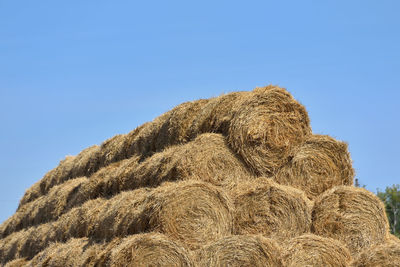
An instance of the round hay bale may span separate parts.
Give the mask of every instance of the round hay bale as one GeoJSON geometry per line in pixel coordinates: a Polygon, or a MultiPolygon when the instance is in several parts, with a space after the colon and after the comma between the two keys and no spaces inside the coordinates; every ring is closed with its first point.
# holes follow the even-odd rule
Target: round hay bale
{"type": "Polygon", "coordinates": [[[379,266],[392,267],[396,267],[400,266],[400,244],[395,242],[384,243],[364,250],[355,258],[351,265],[353,267],[375,267],[379,266]]]}
{"type": "Polygon", "coordinates": [[[44,249],[52,242],[56,241],[58,235],[57,231],[57,227],[52,223],[48,223],[28,228],[22,230],[11,234],[5,238],[0,240],[0,263],[5,263],[12,260],[19,258],[25,258],[29,260],[37,253],[44,249]]]}
{"type": "Polygon", "coordinates": [[[120,161],[111,164],[107,166],[102,168],[95,173],[83,184],[81,186],[70,199],[67,204],[66,211],[85,202],[91,199],[94,199],[100,197],[109,197],[119,193],[123,190],[123,180],[129,177],[129,179],[135,179],[132,175],[139,164],[139,156],[133,156],[133,157],[120,161]]]}
{"type": "Polygon", "coordinates": [[[207,243],[218,239],[232,233],[232,221],[233,207],[230,200],[222,190],[208,183],[193,181],[184,181],[177,183],[165,183],[164,185],[154,189],[149,196],[145,211],[150,217],[149,226],[152,230],[163,233],[174,240],[178,240],[191,249],[195,249],[207,243]]]}
{"type": "Polygon", "coordinates": [[[267,178],[258,178],[251,182],[245,182],[240,184],[233,190],[232,195],[235,207],[234,230],[234,234],[263,234],[264,236],[274,238],[280,240],[297,236],[310,231],[311,221],[311,203],[307,198],[303,192],[294,188],[280,185],[267,178]]]}
{"type": "Polygon", "coordinates": [[[97,262],[97,256],[101,251],[104,245],[91,242],[88,238],[74,239],[74,238],[69,240],[65,243],[54,243],[39,253],[30,261],[28,266],[94,266],[97,262]]]}
{"type": "Polygon", "coordinates": [[[146,188],[142,188],[132,191],[123,192],[104,202],[100,210],[94,215],[93,222],[88,225],[88,235],[93,238],[100,240],[111,240],[115,237],[121,237],[142,232],[148,229],[148,215],[144,210],[147,198],[152,190],[146,188]]]}
{"type": "Polygon", "coordinates": [[[16,259],[5,264],[4,267],[20,267],[25,266],[29,263],[28,262],[26,259],[22,258],[17,258],[19,259],[16,259]]]}
{"type": "Polygon", "coordinates": [[[76,156],[67,156],[57,167],[46,174],[40,181],[36,183],[30,188],[26,192],[20,202],[18,209],[25,204],[32,201],[37,198],[48,193],[50,189],[54,186],[62,183],[70,179],[82,176],[88,176],[92,171],[93,160],[95,159],[97,154],[100,147],[96,145],[91,147],[87,148],[82,151],[76,156]]]}
{"type": "Polygon", "coordinates": [[[211,98],[205,106],[202,109],[195,117],[192,124],[188,130],[188,135],[192,140],[197,136],[202,133],[210,133],[212,132],[221,133],[227,136],[230,123],[233,115],[232,110],[240,98],[247,94],[249,94],[252,92],[234,92],[226,94],[217,97],[211,98]]]}
{"type": "Polygon", "coordinates": [[[295,153],[292,159],[278,171],[274,178],[274,180],[281,184],[288,185],[298,188],[304,191],[310,199],[313,199],[328,189],[340,185],[353,185],[354,172],[351,161],[350,155],[347,149],[347,144],[336,140],[331,137],[324,135],[312,135],[295,153]]]}
{"type": "Polygon", "coordinates": [[[192,101],[183,103],[173,108],[169,114],[170,116],[164,122],[157,135],[157,138],[155,143],[156,151],[159,151],[168,146],[173,145],[184,143],[189,141],[189,128],[192,124],[196,116],[208,102],[208,99],[199,99],[201,100],[192,101]]]}
{"type": "Polygon", "coordinates": [[[146,234],[134,235],[123,239],[119,245],[113,249],[110,259],[110,266],[133,266],[142,267],[149,266],[176,266],[189,267],[194,266],[193,260],[187,250],[176,242],[169,240],[166,236],[155,233],[148,233],[146,234]]]}
{"type": "Polygon", "coordinates": [[[173,146],[161,152],[155,154],[144,161],[129,175],[120,175],[120,184],[124,190],[137,188],[144,186],[157,186],[166,181],[183,180],[194,179],[209,182],[215,185],[229,187],[233,184],[243,180],[249,179],[250,175],[243,163],[236,157],[226,144],[224,137],[218,134],[201,134],[194,140],[183,145],[173,146]]]}
{"type": "Polygon", "coordinates": [[[119,134],[103,142],[100,147],[97,154],[93,156],[92,163],[92,168],[86,175],[93,173],[99,169],[113,163],[127,158],[125,151],[126,143],[128,139],[128,134],[119,134]]]}
{"type": "Polygon", "coordinates": [[[283,258],[284,262],[284,266],[292,267],[303,266],[340,267],[348,267],[352,259],[350,253],[344,244],[339,241],[330,238],[326,238],[311,234],[306,234],[290,240],[285,244],[283,258]]]}
{"type": "Polygon", "coordinates": [[[384,205],[376,195],[362,188],[357,188],[349,186],[337,186],[327,191],[318,197],[315,202],[312,214],[313,221],[312,224],[312,230],[315,234],[339,240],[346,244],[350,251],[353,255],[358,253],[362,250],[384,242],[388,233],[389,227],[384,205]]]}
{"type": "Polygon", "coordinates": [[[238,235],[236,236],[230,236],[222,238],[200,249],[196,254],[197,262],[199,267],[217,266],[223,267],[221,266],[241,267],[245,266],[250,267],[262,267],[266,266],[271,267],[278,267],[284,266],[281,257],[282,253],[282,249],[274,240],[258,235],[238,235]]]}
{"type": "Polygon", "coordinates": [[[259,88],[254,90],[252,94],[246,96],[237,104],[229,130],[229,142],[232,147],[243,159],[254,172],[259,175],[273,175],[277,169],[286,163],[291,155],[293,149],[301,145],[311,133],[309,118],[305,108],[300,104],[285,90],[278,87],[271,87],[259,88]]]}
{"type": "Polygon", "coordinates": [[[69,208],[79,205],[90,199],[98,197],[106,197],[114,195],[122,191],[134,189],[147,186],[155,187],[166,181],[185,180],[199,180],[209,182],[215,185],[231,188],[234,184],[251,178],[251,176],[242,162],[233,153],[227,145],[224,136],[217,134],[210,134],[206,133],[199,136],[194,140],[182,145],[171,146],[163,151],[156,153],[139,164],[138,157],[133,157],[110,165],[93,174],[87,182],[83,184],[71,198],[69,202],[69,208]]]}
{"type": "Polygon", "coordinates": [[[51,221],[56,219],[65,212],[65,208],[70,198],[85,181],[88,179],[84,177],[66,181],[65,183],[52,187],[48,194],[40,197],[28,203],[22,207],[6,221],[3,224],[4,229],[1,236],[4,237],[14,232],[30,226],[51,221]]]}

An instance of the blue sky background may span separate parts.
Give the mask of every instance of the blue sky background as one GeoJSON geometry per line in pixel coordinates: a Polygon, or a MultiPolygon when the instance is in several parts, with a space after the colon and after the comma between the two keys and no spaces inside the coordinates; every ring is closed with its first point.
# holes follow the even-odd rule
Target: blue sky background
{"type": "Polygon", "coordinates": [[[210,97],[236,90],[247,90],[272,83],[286,88],[308,109],[314,132],[326,134],[348,142],[357,176],[372,191],[400,182],[399,168],[400,132],[399,106],[400,88],[400,1],[374,0],[332,1],[193,1],[0,1],[0,222],[13,214],[25,190],[37,181],[67,155],[75,155],[85,148],[120,133],[126,133],[184,101],[210,97]]]}

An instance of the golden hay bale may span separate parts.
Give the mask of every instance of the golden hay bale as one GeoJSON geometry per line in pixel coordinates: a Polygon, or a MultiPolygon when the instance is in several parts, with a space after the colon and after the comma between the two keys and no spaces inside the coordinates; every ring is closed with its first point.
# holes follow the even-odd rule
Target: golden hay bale
{"type": "Polygon", "coordinates": [[[218,134],[201,134],[194,140],[183,145],[173,146],[161,152],[155,154],[144,161],[129,175],[119,175],[120,179],[120,184],[124,190],[128,189],[132,189],[143,186],[156,186],[165,181],[194,179],[209,182],[215,185],[229,187],[235,182],[248,179],[250,175],[243,163],[231,152],[226,143],[224,137],[218,134]]]}
{"type": "Polygon", "coordinates": [[[202,133],[212,132],[221,133],[225,135],[228,135],[229,126],[233,116],[232,109],[243,96],[252,92],[233,92],[231,93],[222,95],[218,97],[212,98],[209,101],[195,117],[192,124],[188,130],[188,135],[190,139],[194,139],[198,135],[202,133]]]}
{"type": "Polygon", "coordinates": [[[54,169],[47,173],[40,181],[36,183],[30,188],[26,192],[20,202],[18,209],[19,209],[25,204],[43,195],[47,194],[50,189],[54,186],[62,183],[70,179],[82,176],[86,176],[91,172],[94,158],[100,148],[96,145],[85,149],[76,156],[68,156],[65,160],[61,161],[59,165],[54,169]]]}
{"type": "Polygon", "coordinates": [[[351,261],[351,256],[346,246],[339,241],[330,238],[326,238],[311,234],[307,234],[293,238],[286,242],[284,249],[283,259],[284,261],[284,266],[293,267],[301,266],[318,267],[347,267],[351,261]]]}
{"type": "Polygon", "coordinates": [[[93,238],[100,240],[107,239],[105,240],[110,240],[117,236],[122,237],[130,234],[134,234],[142,232],[148,229],[149,214],[144,211],[146,203],[145,203],[150,192],[150,189],[146,188],[143,188],[132,191],[122,192],[109,200],[105,201],[98,212],[93,215],[92,223],[88,224],[87,229],[88,235],[93,238]]]}
{"type": "Polygon", "coordinates": [[[189,140],[188,136],[189,128],[192,124],[196,116],[208,102],[208,99],[201,99],[199,100],[182,103],[171,110],[170,115],[164,122],[157,135],[155,146],[158,152],[159,151],[168,146],[183,143],[189,140]]]}
{"type": "Polygon", "coordinates": [[[353,267],[376,267],[380,266],[391,267],[396,267],[400,266],[400,243],[392,242],[387,242],[389,243],[384,243],[364,250],[355,258],[351,265],[353,267]]]}
{"type": "Polygon", "coordinates": [[[311,203],[302,191],[288,186],[283,186],[278,184],[267,178],[258,178],[253,181],[241,183],[233,190],[232,195],[235,207],[234,230],[234,234],[262,234],[265,236],[281,240],[300,235],[310,231],[311,219],[311,203]]]}
{"type": "Polygon", "coordinates": [[[29,262],[28,266],[55,266],[53,267],[62,266],[95,266],[97,263],[97,256],[101,251],[104,245],[91,242],[88,238],[82,238],[80,239],[71,239],[64,243],[54,243],[49,246],[44,250],[39,253],[29,262]]]}
{"type": "Polygon", "coordinates": [[[235,236],[230,236],[222,238],[215,242],[205,246],[196,253],[197,262],[199,267],[206,267],[210,266],[221,267],[225,266],[240,267],[244,266],[249,267],[261,267],[268,266],[272,267],[274,266],[279,267],[283,266],[281,257],[282,253],[282,249],[274,240],[258,235],[239,235],[235,236]]]}
{"type": "Polygon", "coordinates": [[[26,259],[22,258],[17,258],[19,259],[16,259],[7,263],[6,263],[4,267],[20,267],[25,266],[29,263],[28,262],[26,259]]]}
{"type": "Polygon", "coordinates": [[[13,215],[3,223],[3,230],[1,236],[4,237],[11,233],[30,226],[54,220],[64,213],[68,202],[72,195],[74,195],[81,185],[88,181],[86,177],[66,181],[65,183],[52,187],[48,194],[40,197],[24,205],[13,215]]]}
{"type": "Polygon", "coordinates": [[[264,88],[256,88],[251,95],[245,97],[237,104],[229,130],[229,142],[232,147],[243,159],[256,174],[263,175],[271,175],[275,173],[277,169],[287,162],[294,148],[301,145],[311,133],[309,118],[304,106],[300,104],[285,90],[278,87],[269,86],[264,88]]]}
{"type": "Polygon", "coordinates": [[[47,223],[25,229],[18,232],[15,232],[3,239],[0,239],[0,263],[4,263],[12,260],[18,258],[25,258],[30,259],[37,253],[46,247],[55,240],[58,234],[57,229],[53,223],[47,223]]]}
{"type": "Polygon", "coordinates": [[[179,244],[169,239],[164,235],[155,233],[134,235],[123,239],[119,245],[113,249],[110,258],[110,266],[138,266],[136,267],[144,266],[176,266],[189,267],[194,266],[193,260],[187,250],[179,244]]]}
{"type": "Polygon", "coordinates": [[[233,207],[230,200],[224,192],[224,191],[208,183],[193,181],[184,181],[177,183],[167,183],[153,190],[149,196],[145,211],[150,216],[149,227],[150,229],[161,232],[173,239],[178,240],[191,249],[195,249],[202,245],[232,233],[232,221],[233,207]]]}
{"type": "Polygon", "coordinates": [[[101,169],[91,177],[87,182],[83,184],[71,198],[69,204],[70,208],[91,199],[102,196],[111,196],[125,190],[130,190],[145,186],[150,186],[155,187],[166,181],[195,179],[209,182],[215,185],[223,186],[229,188],[235,183],[249,179],[250,175],[244,165],[228,148],[224,137],[218,134],[203,134],[198,136],[195,140],[183,145],[177,145],[155,154],[139,164],[138,157],[134,157],[112,164],[107,167],[101,169]]]}
{"type": "Polygon", "coordinates": [[[348,186],[337,186],[327,191],[318,197],[315,202],[312,214],[313,221],[312,224],[312,230],[315,234],[339,240],[346,244],[352,254],[358,253],[362,250],[384,242],[389,230],[388,221],[385,212],[385,207],[378,197],[365,189],[348,186]]]}
{"type": "Polygon", "coordinates": [[[274,178],[278,183],[292,186],[300,189],[304,191],[310,199],[313,199],[328,189],[340,185],[353,185],[354,172],[351,161],[350,155],[347,149],[347,144],[336,140],[331,137],[324,135],[312,135],[295,153],[292,159],[278,171],[274,178]]]}

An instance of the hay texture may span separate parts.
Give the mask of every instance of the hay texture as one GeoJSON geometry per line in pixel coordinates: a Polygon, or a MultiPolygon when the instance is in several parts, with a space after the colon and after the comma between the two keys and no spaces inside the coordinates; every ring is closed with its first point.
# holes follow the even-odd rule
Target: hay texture
{"type": "Polygon", "coordinates": [[[267,178],[258,178],[256,180],[239,184],[232,194],[235,207],[234,230],[235,234],[262,234],[265,236],[282,240],[310,232],[311,220],[311,203],[307,198],[303,192],[294,188],[280,185],[267,178]]]}
{"type": "Polygon", "coordinates": [[[177,183],[167,183],[152,190],[145,188],[124,192],[110,199],[96,199],[85,202],[82,206],[74,208],[62,216],[56,221],[24,229],[18,232],[14,232],[5,238],[0,240],[0,259],[6,262],[18,258],[31,258],[44,249],[52,242],[64,242],[72,238],[90,237],[94,240],[101,241],[110,241],[115,238],[150,231],[162,232],[170,238],[181,242],[189,248],[197,248],[207,243],[232,233],[232,220],[233,208],[229,199],[222,190],[208,183],[193,181],[185,181],[177,183]]]}
{"type": "Polygon", "coordinates": [[[379,266],[392,267],[396,267],[400,266],[400,244],[395,242],[388,242],[390,243],[385,243],[363,250],[353,262],[351,265],[353,267],[375,267],[379,266]]]}
{"type": "Polygon", "coordinates": [[[269,176],[275,173],[277,169],[287,162],[292,153],[293,149],[301,145],[311,133],[309,118],[304,106],[300,104],[285,90],[278,87],[270,87],[256,88],[251,95],[245,96],[234,108],[234,113],[229,130],[229,142],[232,147],[243,159],[256,174],[269,176]]]}
{"type": "Polygon", "coordinates": [[[349,152],[348,153],[347,144],[336,140],[326,135],[312,135],[301,147],[297,149],[292,159],[278,171],[274,178],[274,180],[281,184],[288,185],[298,188],[304,191],[310,199],[313,199],[325,191],[335,186],[344,185],[353,185],[354,172],[349,152]]]}
{"type": "Polygon", "coordinates": [[[206,267],[210,266],[221,267],[225,266],[238,267],[246,266],[247,267],[260,267],[269,266],[279,267],[284,266],[281,257],[282,253],[282,249],[274,240],[266,238],[260,235],[239,235],[233,236],[225,237],[200,249],[196,254],[197,262],[199,267],[206,267]]]}
{"type": "Polygon", "coordinates": [[[183,145],[176,145],[157,153],[140,163],[138,161],[138,157],[134,157],[112,164],[96,173],[85,183],[80,187],[72,197],[68,205],[71,207],[79,205],[90,199],[96,198],[101,196],[106,197],[114,195],[125,190],[130,190],[142,187],[155,187],[166,181],[193,180],[203,181],[226,188],[230,188],[239,182],[251,179],[251,175],[247,170],[243,163],[234,155],[227,145],[225,139],[222,135],[206,133],[198,136],[196,139],[183,145]]]}
{"type": "Polygon", "coordinates": [[[98,152],[100,146],[93,146],[86,149],[81,152],[76,156],[67,156],[57,167],[50,171],[39,181],[26,191],[20,202],[18,209],[19,209],[25,204],[34,200],[39,197],[48,193],[50,189],[54,186],[62,183],[70,179],[81,176],[86,176],[93,171],[92,164],[93,160],[98,152]]]}
{"type": "Polygon", "coordinates": [[[344,244],[336,240],[330,238],[326,238],[311,234],[306,234],[289,240],[284,248],[284,266],[293,267],[301,266],[308,267],[348,267],[352,259],[350,253],[344,244]]]}
{"type": "Polygon", "coordinates": [[[18,259],[14,259],[16,260],[11,261],[4,265],[4,267],[20,267],[25,266],[29,263],[25,260],[27,259],[20,258],[18,259]]]}
{"type": "Polygon", "coordinates": [[[19,209],[18,211],[2,224],[1,237],[4,237],[14,232],[30,226],[35,225],[57,219],[60,216],[65,212],[65,208],[68,204],[69,200],[79,189],[81,185],[89,180],[86,178],[79,178],[70,180],[60,185],[53,187],[48,194],[40,197],[31,202],[28,203],[19,209]]]}
{"type": "Polygon", "coordinates": [[[54,243],[39,253],[31,260],[27,266],[47,266],[51,267],[62,266],[95,266],[97,263],[97,255],[101,253],[104,245],[100,244],[96,244],[92,242],[86,238],[80,239],[71,239],[65,243],[54,243]]]}
{"type": "Polygon", "coordinates": [[[150,215],[149,225],[150,229],[164,233],[171,238],[179,241],[191,249],[196,249],[205,244],[216,240],[232,233],[233,207],[231,202],[224,191],[208,183],[193,181],[185,181],[177,183],[168,183],[155,189],[148,197],[148,203],[145,213],[150,215]]]}
{"type": "Polygon", "coordinates": [[[339,240],[345,244],[353,255],[372,246],[380,244],[384,242],[387,236],[389,228],[384,206],[377,196],[370,192],[362,188],[357,188],[349,186],[338,186],[327,191],[321,195],[316,199],[312,214],[313,221],[312,225],[312,229],[315,234],[339,240]]]}
{"type": "Polygon", "coordinates": [[[169,239],[165,235],[154,233],[134,235],[123,239],[121,243],[112,250],[109,265],[112,266],[135,266],[139,267],[156,266],[166,266],[189,267],[195,266],[190,253],[183,247],[179,244],[169,239]]]}
{"type": "Polygon", "coordinates": [[[106,141],[100,146],[94,146],[84,150],[75,157],[68,157],[28,190],[20,202],[20,207],[48,192],[50,188],[67,180],[81,176],[89,176],[100,168],[107,166],[113,162],[128,158],[134,155],[138,156],[143,160],[154,153],[173,145],[187,142],[205,131],[212,132],[221,132],[228,136],[230,146],[242,156],[244,160],[256,174],[271,174],[279,167],[285,163],[290,155],[290,150],[304,141],[304,137],[311,132],[308,116],[303,106],[296,102],[287,91],[278,87],[269,86],[262,88],[256,88],[253,92],[232,93],[218,98],[213,105],[209,106],[209,100],[200,100],[184,103],[158,117],[151,122],[145,124],[126,135],[118,135],[106,141]]]}

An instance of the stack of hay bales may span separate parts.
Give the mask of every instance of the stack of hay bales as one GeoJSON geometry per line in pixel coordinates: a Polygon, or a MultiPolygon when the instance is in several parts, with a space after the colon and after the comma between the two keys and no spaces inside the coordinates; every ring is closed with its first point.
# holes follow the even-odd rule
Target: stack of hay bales
{"type": "Polygon", "coordinates": [[[400,243],[390,234],[384,206],[376,196],[364,189],[353,187],[354,172],[346,144],[327,136],[313,134],[307,112],[286,90],[275,86],[266,86],[247,92],[236,92],[209,99],[183,103],[170,111],[126,134],[116,136],[97,146],[86,149],[76,156],[69,156],[26,191],[15,214],[0,226],[0,264],[9,266],[298,266],[399,266],[400,243]]]}

